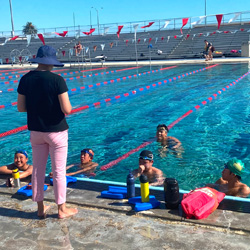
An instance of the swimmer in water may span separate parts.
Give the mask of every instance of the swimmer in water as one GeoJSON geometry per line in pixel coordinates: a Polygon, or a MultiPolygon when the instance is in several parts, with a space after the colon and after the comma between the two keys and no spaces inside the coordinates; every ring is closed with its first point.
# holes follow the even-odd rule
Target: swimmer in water
{"type": "Polygon", "coordinates": [[[226,163],[222,172],[222,177],[218,179],[215,183],[216,184],[207,184],[206,186],[213,188],[217,190],[226,194],[226,195],[242,197],[248,197],[250,193],[250,188],[245,184],[241,182],[241,177],[244,172],[244,163],[240,160],[233,158],[226,163]]]}
{"type": "MultiPolygon", "coordinates": [[[[26,151],[22,149],[18,150],[17,150],[14,155],[14,163],[6,165],[0,167],[0,174],[7,175],[12,175],[12,170],[18,168],[19,172],[20,170],[19,177],[20,175],[20,180],[24,180],[28,177],[31,177],[33,169],[33,166],[28,164],[28,156],[26,151]]],[[[6,184],[7,186],[14,187],[14,181],[12,177],[11,177],[7,179],[6,184]]],[[[27,181],[31,181],[29,180],[27,179],[27,181]]]]}
{"type": "MultiPolygon", "coordinates": [[[[79,163],[72,164],[66,167],[66,171],[71,168],[76,166],[80,170],[78,170],[74,172],[66,173],[66,176],[70,176],[78,174],[82,174],[91,176],[95,175],[94,172],[98,164],[92,161],[94,156],[94,153],[92,149],[88,148],[81,150],[81,154],[80,158],[81,162],[79,163]]],[[[52,172],[49,174],[51,178],[53,177],[53,173],[52,172]]]]}
{"type": "Polygon", "coordinates": [[[139,177],[143,174],[143,175],[147,176],[148,179],[149,185],[154,186],[159,186],[163,184],[164,180],[163,176],[163,172],[161,170],[154,167],[153,166],[153,156],[152,152],[147,150],[143,150],[140,154],[139,159],[139,165],[138,169],[133,170],[132,173],[134,176],[134,178],[138,178],[139,177]]]}

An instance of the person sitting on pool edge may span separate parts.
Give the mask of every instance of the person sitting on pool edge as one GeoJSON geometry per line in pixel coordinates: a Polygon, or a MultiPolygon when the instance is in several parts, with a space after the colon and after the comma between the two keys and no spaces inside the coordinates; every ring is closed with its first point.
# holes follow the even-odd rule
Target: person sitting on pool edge
{"type": "Polygon", "coordinates": [[[176,149],[180,147],[181,146],[181,142],[176,138],[171,136],[168,136],[169,129],[168,128],[165,124],[159,124],[157,127],[156,138],[157,136],[157,142],[161,142],[161,145],[165,147],[164,148],[176,149]]]}
{"type": "MultiPolygon", "coordinates": [[[[21,149],[19,150],[17,150],[14,155],[14,163],[13,163],[6,165],[0,167],[0,174],[7,175],[12,175],[12,170],[18,168],[19,172],[20,180],[29,182],[32,174],[33,168],[33,166],[28,164],[28,156],[26,151],[21,149]]],[[[10,178],[8,178],[6,184],[7,186],[14,187],[14,181],[12,177],[10,178]]]]}
{"type": "Polygon", "coordinates": [[[245,197],[249,196],[250,192],[250,188],[245,184],[241,182],[241,177],[244,172],[244,163],[240,160],[233,158],[226,163],[222,172],[222,177],[218,179],[215,183],[216,184],[207,184],[206,186],[213,188],[228,195],[232,196],[245,197]]]}
{"type": "MultiPolygon", "coordinates": [[[[93,176],[95,175],[94,172],[98,164],[92,161],[94,156],[94,153],[92,149],[88,148],[81,150],[80,163],[75,163],[70,165],[66,167],[66,171],[71,168],[76,166],[77,167],[80,169],[78,171],[66,173],[66,176],[79,175],[93,176]]],[[[53,176],[52,171],[50,174],[51,179],[53,176]]]]}
{"type": "Polygon", "coordinates": [[[132,171],[134,178],[140,177],[142,174],[146,176],[147,176],[149,184],[149,185],[154,186],[158,186],[163,184],[164,180],[163,176],[163,172],[161,170],[154,167],[153,166],[153,154],[151,151],[147,150],[143,150],[140,154],[139,159],[139,167],[136,169],[132,171]]]}

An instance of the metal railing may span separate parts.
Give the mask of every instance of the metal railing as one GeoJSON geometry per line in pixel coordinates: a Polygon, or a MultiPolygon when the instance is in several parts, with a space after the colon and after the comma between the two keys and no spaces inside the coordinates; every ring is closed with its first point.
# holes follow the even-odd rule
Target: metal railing
{"type": "MultiPolygon", "coordinates": [[[[143,32],[156,31],[161,30],[167,20],[169,23],[164,30],[173,30],[180,29],[182,25],[182,18],[165,18],[167,19],[153,20],[137,21],[131,22],[117,23],[99,24],[100,35],[105,35],[105,32],[108,28],[107,34],[116,34],[119,24],[124,26],[121,33],[134,33],[134,24],[139,24],[138,28],[137,33],[143,32]],[[153,25],[145,29],[139,28],[148,24],[150,22],[154,22],[153,25]]],[[[60,37],[54,32],[61,33],[64,31],[68,31],[66,36],[70,37],[74,37],[78,36],[81,37],[86,36],[81,32],[86,32],[90,30],[90,28],[94,28],[97,30],[92,34],[93,36],[98,35],[98,24],[92,24],[90,25],[83,25],[63,27],[49,28],[44,28],[38,29],[38,33],[42,33],[46,37],[60,37]]],[[[216,14],[223,14],[223,18],[221,24],[224,25],[228,24],[230,19],[234,18],[237,13],[240,15],[230,24],[241,24],[250,22],[250,11],[244,11],[242,12],[236,12],[224,14],[220,13],[215,14],[206,16],[202,22],[202,23],[198,25],[206,28],[206,26],[217,25],[216,14]]],[[[199,17],[184,17],[189,19],[188,23],[183,29],[183,30],[192,28],[194,26],[191,24],[201,19],[199,15],[199,17]]],[[[11,31],[0,31],[0,37],[11,37],[11,31]]],[[[21,29],[14,32],[16,36],[23,36],[21,29]]]]}

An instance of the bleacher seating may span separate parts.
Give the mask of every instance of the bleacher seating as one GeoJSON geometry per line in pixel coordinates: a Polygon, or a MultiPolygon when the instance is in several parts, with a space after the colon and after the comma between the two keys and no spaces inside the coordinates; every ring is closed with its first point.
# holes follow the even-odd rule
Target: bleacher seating
{"type": "MultiPolygon", "coordinates": [[[[218,31],[216,24],[207,26],[201,25],[188,29],[183,29],[183,36],[181,36],[180,30],[164,30],[145,32],[137,32],[135,41],[134,33],[121,33],[119,40],[116,34],[96,35],[85,36],[80,38],[68,37],[61,37],[45,38],[45,43],[55,48],[58,52],[58,58],[62,61],[69,61],[73,62],[80,61],[97,61],[96,56],[105,55],[108,61],[123,61],[136,60],[135,46],[137,50],[137,59],[142,60],[155,59],[160,60],[188,58],[200,58],[204,49],[204,41],[205,39],[213,43],[216,51],[222,52],[219,56],[240,56],[240,53],[231,53],[231,50],[240,50],[242,42],[249,41],[250,31],[250,23],[237,23],[222,25],[218,31]],[[88,52],[84,51],[80,57],[75,57],[75,51],[71,57],[69,52],[78,41],[86,48],[90,48],[88,52]],[[103,51],[100,44],[106,44],[103,51]],[[162,51],[162,55],[157,53],[158,49],[162,51]],[[66,51],[64,57],[62,51],[66,51]],[[149,42],[149,38],[153,39],[149,42]],[[93,49],[96,45],[96,50],[93,49]],[[109,45],[113,43],[112,47],[109,45]]],[[[30,53],[30,57],[36,54],[37,50],[42,44],[39,38],[33,37],[28,48],[26,39],[21,39],[7,42],[4,46],[0,46],[0,57],[5,64],[8,57],[11,60],[10,54],[14,49],[21,51],[27,49],[30,53]]],[[[0,38],[0,43],[4,43],[5,38],[0,38]]]]}

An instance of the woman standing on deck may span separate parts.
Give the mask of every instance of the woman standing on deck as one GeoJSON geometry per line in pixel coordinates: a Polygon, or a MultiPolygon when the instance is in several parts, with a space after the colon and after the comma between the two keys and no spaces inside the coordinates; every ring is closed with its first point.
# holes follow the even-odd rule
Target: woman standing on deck
{"type": "Polygon", "coordinates": [[[65,114],[69,114],[72,109],[69,99],[67,86],[63,78],[51,72],[54,66],[65,66],[56,59],[56,49],[46,45],[39,48],[36,58],[29,61],[38,63],[38,67],[34,70],[21,77],[18,88],[18,112],[27,112],[28,128],[30,131],[30,140],[32,145],[33,159],[32,189],[33,193],[33,201],[36,201],[38,206],[38,217],[45,217],[49,207],[43,204],[44,196],[44,183],[46,167],[48,156],[50,153],[53,174],[54,178],[54,188],[55,200],[58,206],[58,218],[62,219],[78,213],[77,209],[73,208],[66,208],[66,177],[65,179],[68,144],[68,125],[65,118],[65,114]]]}

